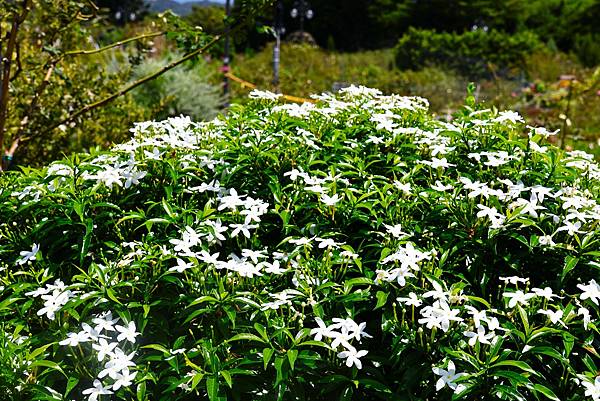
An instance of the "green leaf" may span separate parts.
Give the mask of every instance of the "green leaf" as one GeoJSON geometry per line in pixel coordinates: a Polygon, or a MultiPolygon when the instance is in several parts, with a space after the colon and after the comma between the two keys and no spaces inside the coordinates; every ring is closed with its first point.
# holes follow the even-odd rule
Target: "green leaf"
{"type": "Polygon", "coordinates": [[[568,255],[565,259],[565,263],[562,270],[561,275],[561,283],[565,278],[569,272],[575,268],[579,261],[579,258],[578,258],[568,255]]]}
{"type": "Polygon", "coordinates": [[[496,363],[490,366],[493,367],[506,366],[515,367],[532,374],[536,376],[540,374],[539,373],[533,369],[532,369],[530,365],[525,362],[521,361],[513,360],[505,360],[496,363]]]}
{"type": "Polygon", "coordinates": [[[106,290],[106,294],[108,298],[117,303],[120,305],[122,305],[122,304],[116,297],[112,289],[107,287],[105,290],[106,290]]]}
{"type": "Polygon", "coordinates": [[[275,385],[276,385],[287,379],[287,373],[288,372],[284,371],[284,366],[285,358],[278,355],[275,359],[275,363],[274,363],[276,371],[276,380],[275,385]]]}
{"type": "Polygon", "coordinates": [[[206,387],[208,395],[210,401],[218,401],[219,382],[218,378],[214,376],[209,376],[206,380],[206,387]]]}
{"type": "Polygon", "coordinates": [[[298,351],[295,349],[291,349],[287,351],[287,357],[290,364],[291,370],[295,369],[294,368],[294,364],[298,356],[298,351]]]}
{"type": "Polygon", "coordinates": [[[274,352],[274,349],[270,348],[264,348],[263,351],[263,360],[264,370],[266,370],[269,362],[274,352]]]}
{"type": "Polygon", "coordinates": [[[146,383],[144,380],[137,385],[136,396],[138,401],[145,401],[146,397],[146,383]]]}
{"type": "Polygon", "coordinates": [[[258,323],[255,323],[254,326],[255,329],[266,342],[270,341],[269,340],[269,338],[266,332],[266,331],[265,327],[258,323]]]}
{"type": "Polygon", "coordinates": [[[79,382],[79,379],[76,377],[69,377],[68,381],[67,382],[66,389],[64,395],[64,397],[67,397],[68,395],[79,382]]]}
{"type": "Polygon", "coordinates": [[[230,389],[231,387],[232,389],[232,378],[230,372],[226,370],[224,370],[219,372],[220,374],[225,380],[230,389]]]}
{"type": "Polygon", "coordinates": [[[200,382],[204,377],[204,373],[200,372],[199,372],[195,374],[192,379],[191,388],[192,390],[196,388],[200,382]]]}
{"type": "Polygon", "coordinates": [[[374,307],[375,310],[380,308],[386,304],[389,293],[381,291],[377,291],[376,296],[377,302],[375,308],[374,307]]]}
{"type": "Polygon", "coordinates": [[[261,342],[262,343],[266,343],[266,341],[259,337],[253,334],[249,333],[242,333],[235,335],[226,341],[228,342],[239,341],[244,340],[261,342]]]}
{"type": "Polygon", "coordinates": [[[159,344],[150,344],[148,345],[142,346],[141,348],[153,349],[161,352],[167,355],[170,355],[170,351],[166,348],[163,346],[159,344]]]}
{"type": "Polygon", "coordinates": [[[538,392],[542,394],[547,398],[556,401],[561,401],[552,390],[545,386],[540,384],[534,384],[533,387],[534,391],[538,392]]]}
{"type": "Polygon", "coordinates": [[[32,362],[29,366],[30,368],[37,367],[45,367],[54,370],[58,371],[66,377],[67,377],[67,375],[59,364],[55,362],[47,360],[39,360],[32,362]]]}

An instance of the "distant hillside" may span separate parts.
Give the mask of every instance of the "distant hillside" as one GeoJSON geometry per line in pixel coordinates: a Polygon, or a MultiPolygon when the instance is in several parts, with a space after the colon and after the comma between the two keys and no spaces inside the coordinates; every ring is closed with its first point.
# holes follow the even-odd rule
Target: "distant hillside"
{"type": "Polygon", "coordinates": [[[188,14],[192,11],[192,7],[195,6],[205,7],[210,6],[215,6],[222,7],[223,4],[215,2],[208,0],[196,1],[183,3],[179,3],[173,0],[146,0],[149,5],[149,10],[152,12],[161,12],[165,11],[169,9],[178,15],[182,16],[188,14]]]}

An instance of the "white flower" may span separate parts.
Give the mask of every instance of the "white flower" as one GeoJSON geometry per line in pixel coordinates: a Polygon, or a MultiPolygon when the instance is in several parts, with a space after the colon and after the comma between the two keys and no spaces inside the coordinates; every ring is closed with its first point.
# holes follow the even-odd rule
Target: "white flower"
{"type": "Polygon", "coordinates": [[[251,234],[249,230],[254,229],[258,227],[258,225],[254,224],[249,224],[243,223],[245,224],[231,224],[230,223],[229,228],[234,230],[231,233],[231,237],[234,238],[241,232],[246,238],[250,238],[251,234]]]}
{"type": "Polygon", "coordinates": [[[88,342],[91,340],[89,334],[84,331],[80,331],[82,332],[74,333],[68,333],[68,338],[59,342],[60,345],[68,345],[72,347],[76,347],[79,343],[88,342]]]}
{"type": "Polygon", "coordinates": [[[112,386],[104,386],[97,378],[93,383],[93,387],[82,391],[82,394],[89,395],[88,401],[97,401],[99,395],[109,395],[114,393],[108,389],[112,386]]]}
{"type": "Polygon", "coordinates": [[[553,240],[551,235],[543,235],[545,236],[540,236],[538,239],[539,244],[541,245],[548,246],[552,247],[556,245],[554,241],[553,240]]]}
{"type": "Polygon", "coordinates": [[[120,333],[117,338],[118,341],[121,341],[125,339],[132,343],[136,342],[135,338],[141,333],[136,332],[136,326],[134,321],[130,321],[127,326],[116,325],[115,328],[120,333]]]}
{"type": "Polygon", "coordinates": [[[404,298],[402,297],[398,297],[397,300],[398,302],[403,304],[407,306],[414,306],[418,307],[423,304],[422,303],[422,302],[417,296],[414,292],[410,292],[408,296],[409,297],[404,298]]]}
{"type": "Polygon", "coordinates": [[[93,319],[92,322],[96,324],[95,330],[98,332],[105,331],[115,331],[114,324],[118,322],[119,318],[113,319],[111,310],[93,319]]]}
{"type": "Polygon", "coordinates": [[[171,272],[174,271],[180,273],[184,272],[184,271],[193,267],[193,262],[187,263],[182,260],[183,259],[177,258],[177,266],[172,267],[167,270],[171,272]]]}
{"type": "Polygon", "coordinates": [[[545,138],[556,135],[560,130],[558,129],[554,131],[549,131],[544,127],[537,127],[527,126],[528,129],[530,129],[529,136],[531,138],[535,135],[540,135],[545,138]]]}
{"type": "Polygon", "coordinates": [[[129,368],[125,367],[121,372],[116,374],[115,381],[113,385],[113,390],[117,391],[119,388],[123,387],[127,387],[131,386],[132,383],[136,376],[137,372],[135,372],[129,373],[129,368]]]}
{"type": "Polygon", "coordinates": [[[448,362],[447,370],[437,367],[433,367],[433,373],[441,377],[437,380],[436,385],[436,391],[440,392],[439,391],[446,386],[447,386],[451,389],[456,393],[460,392],[464,387],[457,384],[455,380],[467,374],[463,373],[456,373],[455,365],[452,360],[448,362]]]}
{"type": "Polygon", "coordinates": [[[491,121],[502,123],[508,121],[514,124],[518,122],[523,123],[524,121],[523,117],[520,116],[517,112],[511,111],[501,111],[498,116],[491,121]]]}
{"type": "Polygon", "coordinates": [[[599,305],[600,293],[600,285],[592,278],[587,285],[579,284],[578,283],[577,287],[584,291],[580,296],[581,300],[589,299],[597,305],[599,305]]]}
{"type": "Polygon", "coordinates": [[[339,246],[338,245],[333,239],[329,238],[326,239],[317,237],[316,240],[319,244],[318,247],[321,248],[336,248],[339,246]]]}
{"type": "Polygon", "coordinates": [[[529,282],[529,278],[523,278],[516,276],[510,276],[506,277],[499,277],[500,280],[506,283],[509,283],[513,285],[518,285],[516,284],[521,283],[525,284],[529,282]]]}
{"type": "Polygon", "coordinates": [[[582,222],[578,221],[574,223],[571,221],[563,221],[563,226],[559,227],[556,231],[557,232],[563,231],[567,231],[568,235],[572,236],[576,233],[584,233],[578,229],[582,226],[582,222]]]}
{"type": "Polygon", "coordinates": [[[339,194],[335,194],[331,197],[325,194],[321,194],[320,199],[324,204],[331,207],[336,205],[341,199],[338,195],[339,194]]]}
{"type": "Polygon", "coordinates": [[[392,235],[395,238],[400,238],[404,236],[405,236],[409,235],[401,230],[401,225],[399,224],[391,225],[383,224],[386,228],[388,233],[392,235]]]}
{"type": "Polygon", "coordinates": [[[514,308],[518,303],[524,305],[528,305],[528,300],[536,296],[532,293],[525,294],[523,291],[519,290],[515,292],[503,292],[503,296],[510,299],[508,306],[510,308],[514,308]]]}
{"type": "Polygon", "coordinates": [[[115,348],[117,347],[118,343],[114,342],[112,343],[108,343],[105,338],[100,338],[98,344],[92,344],[93,348],[98,351],[97,357],[98,361],[102,361],[107,355],[110,356],[112,355],[115,348]]]}
{"type": "Polygon", "coordinates": [[[333,337],[332,332],[332,330],[327,327],[321,318],[317,317],[316,316],[315,320],[317,323],[318,327],[316,328],[311,329],[310,334],[314,336],[314,340],[316,341],[320,341],[325,337],[333,337]]]}
{"type": "Polygon", "coordinates": [[[457,316],[460,311],[457,309],[451,309],[445,301],[438,300],[431,306],[426,306],[421,310],[421,314],[423,317],[418,320],[418,324],[425,324],[428,329],[432,329],[434,327],[441,329],[445,332],[449,331],[450,322],[453,321],[461,322],[464,320],[457,316]]]}
{"type": "Polygon", "coordinates": [[[489,340],[494,338],[496,334],[492,331],[486,334],[485,326],[481,325],[477,327],[477,332],[469,331],[464,332],[464,335],[469,338],[468,344],[473,347],[474,347],[478,340],[482,344],[490,344],[489,340]]]}
{"type": "Polygon", "coordinates": [[[404,195],[409,195],[411,192],[411,184],[409,183],[402,183],[398,181],[394,181],[393,183],[396,188],[403,192],[404,195]]]}
{"type": "Polygon", "coordinates": [[[346,367],[350,367],[354,364],[358,369],[362,369],[362,363],[359,358],[363,357],[369,352],[365,350],[356,351],[358,350],[351,346],[337,355],[339,358],[346,359],[346,367]]]}
{"type": "Polygon", "coordinates": [[[546,287],[543,289],[537,288],[533,288],[530,290],[538,296],[543,297],[548,300],[552,300],[552,298],[555,298],[559,296],[555,295],[550,287],[546,287]]]}
{"type": "Polygon", "coordinates": [[[275,101],[282,96],[281,94],[277,94],[269,91],[264,91],[256,89],[255,89],[250,92],[248,96],[252,99],[260,99],[264,100],[275,101]]]}
{"type": "Polygon", "coordinates": [[[591,318],[590,313],[588,309],[584,307],[580,307],[578,310],[578,315],[583,316],[583,320],[584,328],[586,331],[588,328],[588,326],[591,321],[591,318]]]}
{"type": "Polygon", "coordinates": [[[593,382],[586,378],[581,381],[581,383],[585,388],[585,396],[591,396],[593,401],[600,401],[600,376],[597,376],[593,382]]]}
{"type": "Polygon", "coordinates": [[[36,260],[36,256],[39,251],[39,244],[33,244],[31,251],[21,251],[20,254],[21,258],[16,261],[17,266],[18,265],[23,265],[29,261],[31,261],[36,260]]]}
{"type": "Polygon", "coordinates": [[[109,361],[105,363],[104,368],[98,375],[100,379],[108,375],[111,379],[116,379],[121,371],[126,368],[136,366],[132,359],[135,354],[135,351],[129,354],[125,354],[120,348],[116,348],[109,361]]]}
{"type": "Polygon", "coordinates": [[[554,324],[561,322],[562,323],[560,319],[563,317],[563,311],[561,310],[554,311],[550,310],[540,310],[536,311],[540,314],[546,315],[551,321],[554,324]]]}

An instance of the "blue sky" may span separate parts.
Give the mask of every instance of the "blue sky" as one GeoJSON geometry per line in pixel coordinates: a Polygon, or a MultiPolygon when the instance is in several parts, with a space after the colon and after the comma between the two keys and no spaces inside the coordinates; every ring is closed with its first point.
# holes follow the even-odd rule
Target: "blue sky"
{"type": "MultiPolygon", "coordinates": [[[[192,1],[198,1],[196,0],[174,0],[180,3],[184,3],[192,1]]],[[[213,0],[211,1],[223,3],[226,1],[224,0],[213,0]]]]}

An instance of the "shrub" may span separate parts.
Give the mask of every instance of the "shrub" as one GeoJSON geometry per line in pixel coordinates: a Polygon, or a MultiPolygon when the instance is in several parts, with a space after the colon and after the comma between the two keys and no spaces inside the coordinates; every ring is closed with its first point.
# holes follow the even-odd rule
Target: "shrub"
{"type": "Polygon", "coordinates": [[[495,74],[507,75],[510,68],[517,67],[523,67],[525,58],[531,52],[541,47],[541,44],[535,35],[529,32],[521,32],[514,34],[510,34],[494,30],[487,31],[480,29],[458,33],[440,32],[410,28],[406,34],[401,37],[395,49],[397,67],[405,69],[420,69],[429,65],[441,65],[454,69],[471,78],[489,77],[495,74]]]}
{"type": "MultiPolygon", "coordinates": [[[[155,119],[164,119],[168,117],[183,114],[187,115],[196,120],[208,120],[215,117],[224,103],[219,86],[209,83],[212,75],[204,60],[197,60],[192,64],[188,63],[186,66],[168,71],[159,77],[141,86],[133,92],[135,101],[140,105],[150,110],[155,119]]],[[[145,59],[134,71],[134,78],[140,78],[159,70],[170,62],[172,57],[166,56],[161,59],[145,59]]]]}
{"type": "Polygon", "coordinates": [[[273,93],[253,92],[249,105],[233,107],[227,117],[198,125],[185,118],[136,124],[133,139],[106,152],[74,156],[43,168],[8,174],[0,179],[0,310],[2,339],[12,351],[12,358],[1,351],[0,367],[20,399],[212,400],[433,399],[569,400],[596,399],[600,388],[598,347],[600,223],[600,167],[583,152],[562,152],[545,141],[556,132],[525,126],[517,113],[479,108],[471,97],[452,122],[442,122],[428,115],[426,99],[382,95],[375,89],[350,87],[337,96],[321,95],[317,104],[280,104],[273,93]]]}
{"type": "Polygon", "coordinates": [[[586,34],[575,35],[573,49],[582,64],[587,67],[594,67],[600,65],[600,33],[590,33],[586,34]]]}

